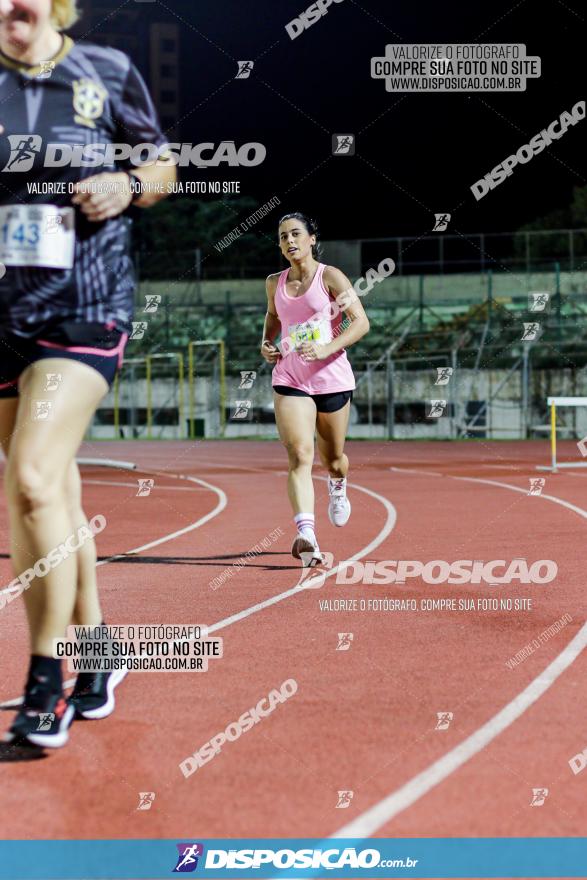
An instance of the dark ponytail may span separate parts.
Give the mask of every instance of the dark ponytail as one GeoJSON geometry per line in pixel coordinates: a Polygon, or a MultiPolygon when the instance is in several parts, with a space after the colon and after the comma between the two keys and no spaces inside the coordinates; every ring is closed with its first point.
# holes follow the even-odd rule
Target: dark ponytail
{"type": "Polygon", "coordinates": [[[300,212],[293,212],[285,215],[279,220],[278,227],[284,222],[288,220],[296,220],[303,224],[308,234],[316,236],[316,244],[312,246],[312,255],[316,260],[320,261],[322,256],[322,247],[320,243],[318,226],[315,220],[300,212]]]}

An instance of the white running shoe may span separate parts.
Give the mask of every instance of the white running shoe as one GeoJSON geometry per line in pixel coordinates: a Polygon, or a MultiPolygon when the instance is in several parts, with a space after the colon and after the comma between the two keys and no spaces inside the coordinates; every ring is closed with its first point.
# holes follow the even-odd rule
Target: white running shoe
{"type": "Polygon", "coordinates": [[[293,557],[297,559],[301,559],[304,567],[312,567],[324,563],[324,558],[319,548],[315,535],[307,530],[303,532],[299,532],[293,543],[291,552],[293,557]]]}
{"type": "Polygon", "coordinates": [[[331,523],[338,527],[343,527],[349,520],[351,513],[351,505],[346,495],[346,478],[333,479],[329,478],[328,482],[329,494],[329,498],[328,515],[331,523]]]}

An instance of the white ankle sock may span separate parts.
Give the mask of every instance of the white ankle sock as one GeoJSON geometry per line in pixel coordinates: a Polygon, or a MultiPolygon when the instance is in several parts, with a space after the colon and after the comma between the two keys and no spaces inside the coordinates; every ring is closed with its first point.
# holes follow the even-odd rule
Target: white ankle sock
{"type": "Polygon", "coordinates": [[[294,516],[294,521],[299,533],[306,537],[314,543],[315,543],[315,518],[313,514],[305,513],[300,513],[294,516]]]}

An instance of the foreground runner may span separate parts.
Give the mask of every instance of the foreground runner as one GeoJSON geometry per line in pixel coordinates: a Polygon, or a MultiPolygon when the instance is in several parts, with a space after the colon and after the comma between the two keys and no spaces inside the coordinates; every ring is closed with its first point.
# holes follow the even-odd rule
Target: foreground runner
{"type": "Polygon", "coordinates": [[[346,479],[349,465],[344,446],[355,380],[345,350],[368,332],[369,322],[357,295],[349,296],[353,285],[339,269],[319,263],[318,234],[316,224],[301,213],[286,214],[279,223],[279,245],[291,268],[269,276],[266,285],[268,301],[261,352],[266,361],[274,365],[272,378],[276,420],[281,440],[287,449],[289,460],[288,492],[298,533],[292,545],[292,555],[314,565],[322,561],[315,530],[312,472],[315,431],[320,458],[329,475],[329,519],[335,526],[344,526],[350,517],[351,506],[346,494],[346,479]],[[339,296],[350,324],[342,329],[342,312],[334,301],[339,296]],[[281,348],[275,345],[274,340],[281,333],[281,348]]]}
{"type": "MultiPolygon", "coordinates": [[[[165,143],[150,97],[138,72],[124,53],[88,44],[76,45],[59,31],[72,25],[76,17],[74,0],[0,0],[0,119],[5,137],[0,138],[0,165],[3,185],[0,203],[0,260],[7,268],[0,284],[0,441],[7,458],[5,485],[9,511],[11,556],[16,576],[46,559],[88,523],[81,506],[80,475],[74,458],[91,418],[119,368],[132,318],[134,280],[130,254],[130,220],[124,213],[133,201],[145,208],[164,196],[153,192],[132,193],[131,175],[113,163],[105,163],[99,171],[70,162],[55,168],[44,160],[47,145],[165,143]]],[[[80,674],[69,702],[63,696],[61,661],[53,658],[53,639],[63,638],[70,623],[93,626],[103,623],[95,576],[96,551],[92,538],[32,582],[23,593],[30,632],[31,657],[23,705],[4,740],[11,742],[25,740],[37,746],[64,746],[74,713],[90,718],[105,717],[114,707],[113,692],[121,673],[80,674]]],[[[146,184],[172,182],[175,168],[166,164],[139,168],[134,176],[146,184]]]]}

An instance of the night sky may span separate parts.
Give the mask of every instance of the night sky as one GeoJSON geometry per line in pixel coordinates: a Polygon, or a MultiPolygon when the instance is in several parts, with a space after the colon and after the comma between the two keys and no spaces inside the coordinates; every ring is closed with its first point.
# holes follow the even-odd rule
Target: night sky
{"type": "MultiPolygon", "coordinates": [[[[277,195],[287,210],[305,210],[319,217],[326,239],[395,235],[417,235],[430,230],[434,212],[452,212],[451,232],[511,231],[549,212],[569,205],[574,187],[585,185],[585,120],[570,128],[565,136],[524,165],[519,165],[505,182],[477,203],[469,187],[561,114],[586,97],[584,70],[586,14],[576,0],[496,3],[446,2],[393,3],[382,0],[346,0],[330,5],[326,15],[292,41],[284,26],[305,9],[305,0],[171,0],[140,5],[161,20],[175,20],[181,25],[182,139],[195,142],[228,140],[262,142],[268,150],[262,166],[251,169],[223,169],[217,177],[242,180],[242,192],[262,203],[277,195]],[[383,55],[386,43],[515,42],[526,44],[528,54],[542,58],[542,77],[528,80],[524,93],[431,94],[386,92],[384,82],[370,77],[370,57],[383,55]],[[332,156],[332,133],[351,133],[356,135],[356,156],[332,156]],[[249,80],[234,80],[238,60],[256,61],[249,80]]],[[[199,178],[214,178],[215,171],[195,172],[199,178]]]]}

